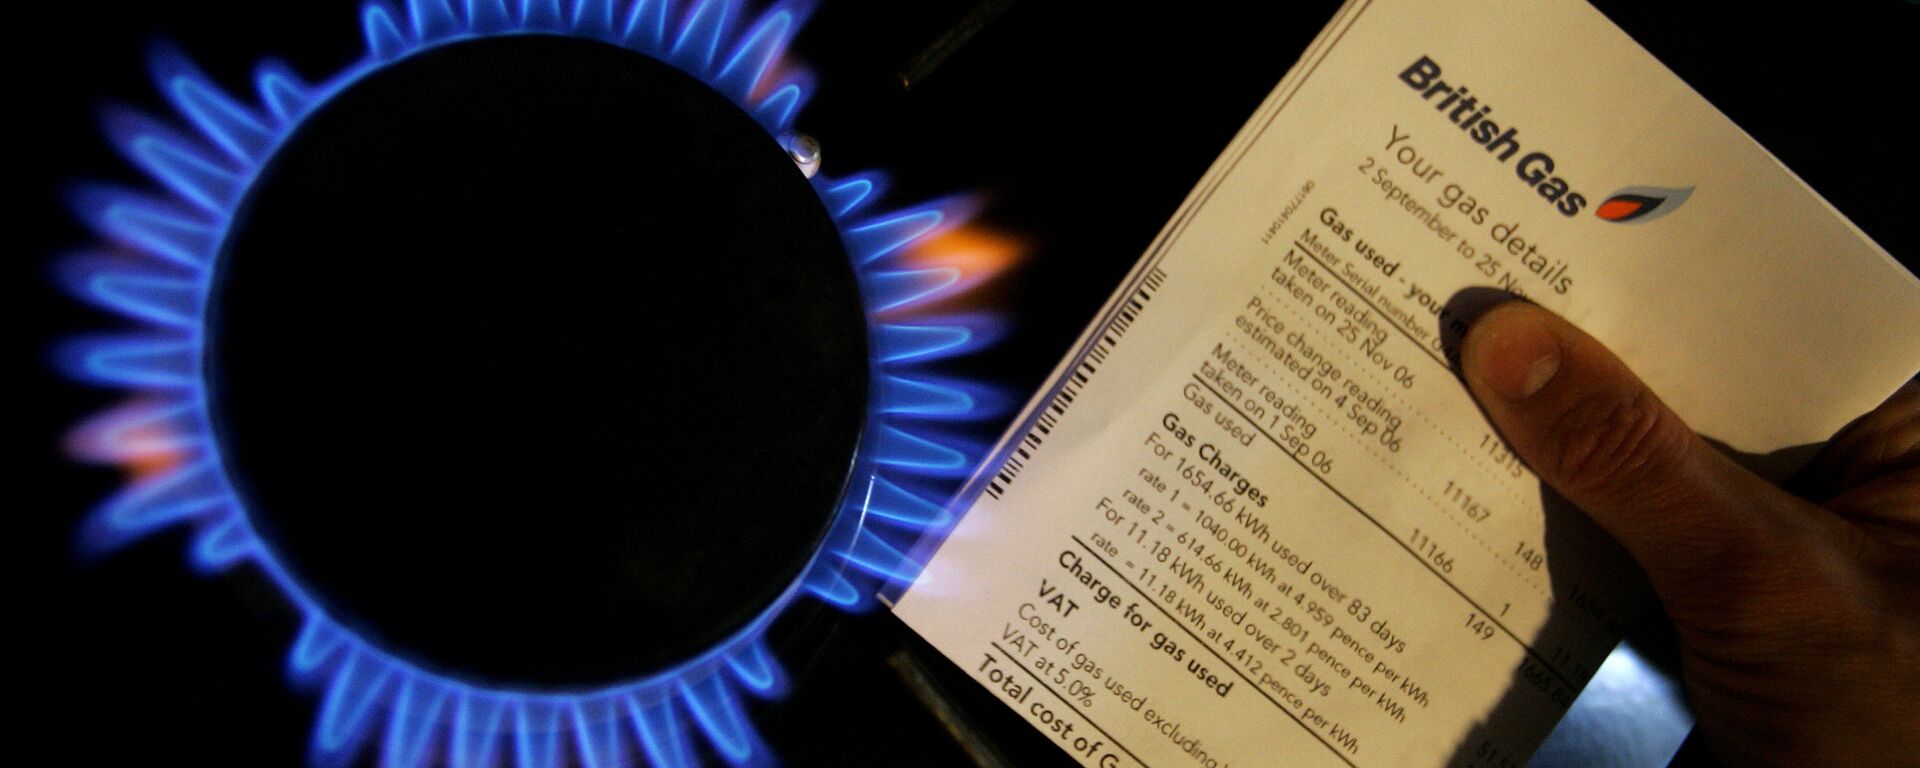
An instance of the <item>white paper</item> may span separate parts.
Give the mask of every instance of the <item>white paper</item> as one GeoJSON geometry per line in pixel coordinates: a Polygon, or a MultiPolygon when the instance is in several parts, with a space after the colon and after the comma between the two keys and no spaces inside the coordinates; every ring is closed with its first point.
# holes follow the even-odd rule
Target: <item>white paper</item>
{"type": "Polygon", "coordinates": [[[1591,8],[1578,2],[1426,2],[1374,0],[1346,5],[1218,159],[961,497],[965,515],[894,610],[942,652],[1087,766],[1521,765],[1550,730],[1630,622],[1645,589],[1618,548],[1578,512],[1545,502],[1540,484],[1502,445],[1444,361],[1440,307],[1461,289],[1489,285],[1523,293],[1607,342],[1693,427],[1743,455],[1792,455],[1873,406],[1920,368],[1920,284],[1726,119],[1591,8]],[[1636,193],[1653,213],[1617,223],[1597,215],[1620,192],[1636,193]]]}

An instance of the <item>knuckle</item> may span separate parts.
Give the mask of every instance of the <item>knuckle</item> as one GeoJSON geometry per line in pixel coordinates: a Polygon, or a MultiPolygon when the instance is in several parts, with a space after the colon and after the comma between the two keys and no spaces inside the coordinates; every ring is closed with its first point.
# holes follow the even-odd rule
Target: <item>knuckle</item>
{"type": "Polygon", "coordinates": [[[1852,462],[1862,464],[1895,462],[1907,458],[1920,451],[1920,398],[1912,398],[1914,402],[1906,403],[1897,398],[1846,426],[1833,442],[1845,451],[1852,462]]]}
{"type": "Polygon", "coordinates": [[[1844,427],[1795,480],[1795,489],[1807,498],[1819,501],[1837,502],[1884,477],[1920,466],[1920,385],[1910,384],[1887,402],[1844,427]]]}
{"type": "Polygon", "coordinates": [[[1581,493],[1636,485],[1659,479],[1658,475],[1685,445],[1686,430],[1644,386],[1629,395],[1610,392],[1597,392],[1578,398],[1552,421],[1546,434],[1552,470],[1568,492],[1581,493]]]}
{"type": "Polygon", "coordinates": [[[1920,412],[1890,419],[1883,427],[1870,432],[1862,452],[1866,461],[1883,465],[1900,464],[1914,460],[1920,452],[1920,412]]]}

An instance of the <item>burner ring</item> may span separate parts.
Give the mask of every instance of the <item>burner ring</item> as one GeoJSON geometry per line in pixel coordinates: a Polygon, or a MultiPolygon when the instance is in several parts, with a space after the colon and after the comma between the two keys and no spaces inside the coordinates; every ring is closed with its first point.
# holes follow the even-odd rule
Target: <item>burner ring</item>
{"type": "Polygon", "coordinates": [[[465,41],[427,51],[374,72],[311,113],[273,155],[238,208],[216,265],[205,352],[210,411],[223,458],[256,531],[328,614],[385,648],[456,676],[549,690],[623,682],[681,664],[748,625],[799,577],[833,521],[865,418],[869,358],[861,296],[834,222],[786,152],[742,111],[697,80],[644,55],[592,40],[532,35],[465,41]]]}

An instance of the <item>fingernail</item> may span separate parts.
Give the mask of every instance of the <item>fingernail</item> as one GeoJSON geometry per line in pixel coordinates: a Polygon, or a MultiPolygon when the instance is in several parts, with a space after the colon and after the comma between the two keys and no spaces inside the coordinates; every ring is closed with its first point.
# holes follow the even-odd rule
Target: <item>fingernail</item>
{"type": "Polygon", "coordinates": [[[1495,394],[1509,400],[1518,401],[1530,398],[1541,390],[1553,379],[1561,366],[1561,348],[1558,340],[1545,325],[1543,311],[1525,304],[1514,304],[1498,308],[1482,317],[1469,332],[1466,361],[1469,373],[1495,394]]]}

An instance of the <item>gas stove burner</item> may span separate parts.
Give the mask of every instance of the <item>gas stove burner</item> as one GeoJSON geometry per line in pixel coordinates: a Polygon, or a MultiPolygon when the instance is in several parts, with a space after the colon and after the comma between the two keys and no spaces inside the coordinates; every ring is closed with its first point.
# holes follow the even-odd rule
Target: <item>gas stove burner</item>
{"type": "Polygon", "coordinates": [[[309,86],[275,64],[260,69],[258,110],[229,97],[175,54],[156,59],[159,86],[193,131],[128,114],[111,119],[115,142],[162,187],[162,195],[94,188],[78,204],[108,244],[65,265],[75,294],[146,326],[138,333],[73,341],[61,359],[78,378],[137,391],[135,402],[95,418],[73,433],[76,456],[124,464],[135,479],[90,518],[84,541],[104,549],[174,524],[195,528],[194,563],[212,572],[245,564],[268,576],[305,619],[288,664],[296,679],[325,689],[310,753],[315,764],[346,763],[375,748],[385,765],[554,765],[697,764],[706,748],[737,765],[771,758],[745,716],[741,695],[777,696],[783,681],[764,632],[803,593],[849,609],[919,570],[908,545],[952,522],[939,501],[979,455],[956,429],[983,417],[982,388],[928,367],[981,345],[991,318],[951,311],[947,298],[981,278],[993,258],[929,259],[967,209],[955,200],[877,213],[878,176],[818,176],[819,147],[789,130],[808,81],[783,55],[802,14],[784,5],[747,19],[732,2],[622,4],[414,0],[402,14],[371,5],[363,15],[369,57],[327,82],[309,86]]]}
{"type": "Polygon", "coordinates": [[[257,531],[322,606],[361,633],[438,669],[529,687],[567,687],[652,674],[734,633],[797,578],[828,529],[854,455],[868,395],[866,324],[852,267],[830,217],[792,161],[746,114],[696,80],[640,54],[591,40],[519,35],[448,44],[384,67],[313,111],[262,169],[228,231],[216,268],[205,346],[209,411],[222,458],[257,531]]]}

